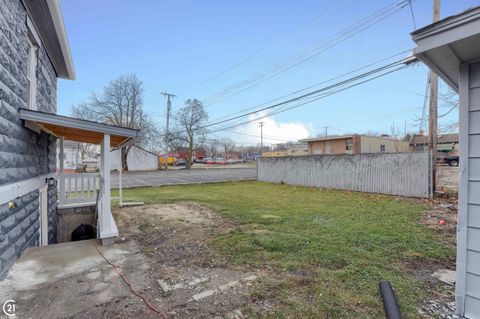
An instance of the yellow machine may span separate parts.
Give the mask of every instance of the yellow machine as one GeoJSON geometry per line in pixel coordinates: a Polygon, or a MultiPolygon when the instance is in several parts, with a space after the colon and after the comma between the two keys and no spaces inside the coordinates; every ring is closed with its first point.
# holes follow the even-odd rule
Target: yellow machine
{"type": "Polygon", "coordinates": [[[172,156],[166,157],[159,156],[159,162],[160,166],[164,166],[165,164],[165,163],[170,166],[173,166],[176,160],[176,158],[172,156]]]}

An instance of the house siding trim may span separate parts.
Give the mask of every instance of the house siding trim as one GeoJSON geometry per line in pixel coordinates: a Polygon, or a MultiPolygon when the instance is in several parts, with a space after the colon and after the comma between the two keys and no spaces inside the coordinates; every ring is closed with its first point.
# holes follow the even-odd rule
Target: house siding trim
{"type": "Polygon", "coordinates": [[[469,149],[468,145],[469,105],[469,64],[461,64],[459,72],[459,94],[460,98],[459,111],[460,122],[459,135],[460,144],[462,148],[459,156],[460,160],[459,175],[459,193],[458,197],[459,201],[457,229],[457,249],[456,272],[456,286],[455,293],[457,312],[463,316],[465,312],[466,273],[468,215],[468,155],[469,149]]]}

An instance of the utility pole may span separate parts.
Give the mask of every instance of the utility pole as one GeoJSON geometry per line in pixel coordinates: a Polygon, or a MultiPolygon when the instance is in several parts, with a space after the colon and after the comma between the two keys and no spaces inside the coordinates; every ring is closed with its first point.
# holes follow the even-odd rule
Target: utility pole
{"type": "Polygon", "coordinates": [[[262,152],[263,146],[263,129],[264,123],[262,120],[259,124],[259,125],[261,132],[261,138],[260,153],[262,152]]]}
{"type": "Polygon", "coordinates": [[[167,97],[167,109],[166,120],[165,139],[165,154],[164,159],[165,163],[165,169],[168,169],[168,155],[169,149],[168,145],[169,127],[169,123],[171,110],[172,106],[171,105],[171,101],[176,95],[170,93],[162,92],[161,94],[167,97]]]}
{"type": "Polygon", "coordinates": [[[325,137],[329,136],[328,135],[328,128],[330,127],[326,126],[324,127],[325,129],[325,137]]]}
{"type": "MultiPolygon", "coordinates": [[[[438,76],[432,72],[430,76],[429,97],[429,150],[432,155],[432,190],[435,191],[436,189],[436,165],[437,141],[438,119],[438,108],[437,104],[438,100],[438,76]]],[[[434,23],[440,20],[440,0],[433,0],[433,21],[434,23]]]]}

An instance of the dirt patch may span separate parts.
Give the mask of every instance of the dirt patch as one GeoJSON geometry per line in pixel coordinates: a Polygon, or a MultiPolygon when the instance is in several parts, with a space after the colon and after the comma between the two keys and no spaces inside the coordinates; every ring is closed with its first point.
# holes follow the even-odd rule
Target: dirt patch
{"type": "Polygon", "coordinates": [[[126,234],[143,233],[146,231],[153,230],[166,224],[172,225],[179,224],[211,224],[219,220],[217,217],[210,209],[195,203],[187,203],[163,204],[118,208],[114,212],[118,227],[122,229],[126,234]]]}
{"type": "Polygon", "coordinates": [[[157,284],[152,289],[151,297],[159,300],[164,310],[170,318],[243,318],[243,311],[249,307],[251,301],[249,296],[252,289],[261,279],[259,275],[247,270],[234,268],[228,264],[224,258],[216,253],[209,243],[216,236],[227,233],[237,226],[231,221],[223,218],[209,209],[199,204],[187,202],[183,203],[152,205],[115,209],[114,214],[121,237],[126,241],[134,240],[148,259],[151,267],[150,273],[157,284]]]}
{"type": "MultiPolygon", "coordinates": [[[[445,270],[455,270],[455,259],[447,259],[442,262],[433,262],[422,258],[412,257],[404,264],[409,273],[420,281],[424,282],[429,286],[430,290],[429,298],[422,303],[419,310],[422,317],[429,318],[459,318],[455,313],[455,306],[454,297],[455,288],[453,284],[447,284],[441,281],[433,275],[435,272],[445,270]]],[[[433,200],[424,202],[428,207],[421,216],[420,223],[442,235],[442,239],[446,245],[450,245],[454,246],[456,243],[456,231],[458,216],[458,201],[454,198],[437,198],[433,200]]]]}
{"type": "Polygon", "coordinates": [[[444,199],[439,198],[434,200],[431,204],[430,208],[426,210],[423,214],[420,222],[436,232],[449,236],[454,239],[455,238],[458,216],[458,200],[450,198],[444,199]]]}
{"type": "Polygon", "coordinates": [[[454,260],[446,260],[440,263],[431,261],[427,259],[415,256],[407,259],[404,265],[410,275],[422,282],[428,283],[432,288],[438,285],[443,285],[439,280],[432,275],[437,271],[443,269],[455,269],[455,264],[454,260]]]}

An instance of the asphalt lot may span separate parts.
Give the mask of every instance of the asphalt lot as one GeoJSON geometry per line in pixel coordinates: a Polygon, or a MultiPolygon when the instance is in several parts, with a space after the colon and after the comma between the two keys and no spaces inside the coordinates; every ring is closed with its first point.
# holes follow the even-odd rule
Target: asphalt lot
{"type": "MultiPolygon", "coordinates": [[[[144,187],[153,186],[190,184],[216,182],[231,181],[252,180],[256,180],[256,168],[213,168],[209,169],[191,169],[193,170],[180,169],[161,171],[133,172],[124,172],[122,175],[122,182],[123,188],[144,187]]],[[[111,180],[112,188],[118,188],[118,174],[111,174],[111,180]]]]}

